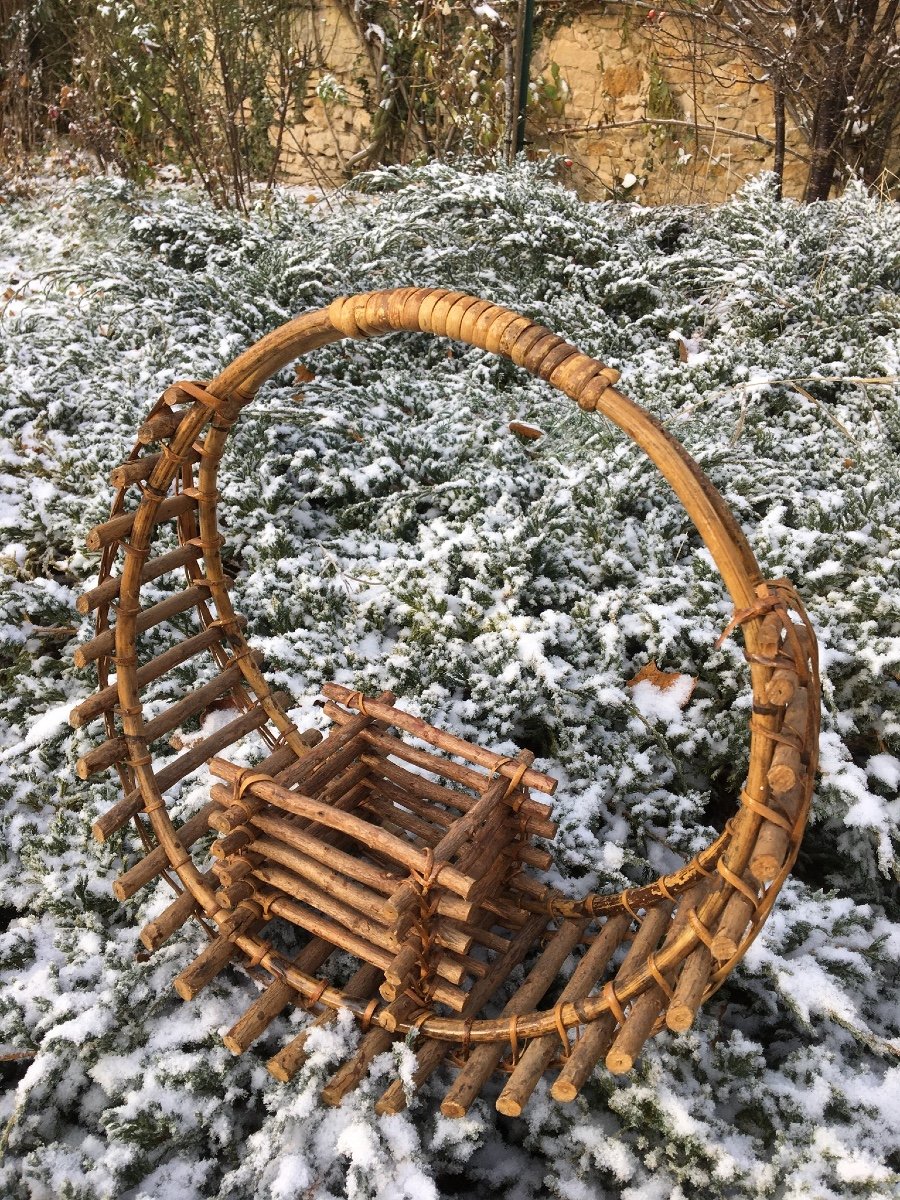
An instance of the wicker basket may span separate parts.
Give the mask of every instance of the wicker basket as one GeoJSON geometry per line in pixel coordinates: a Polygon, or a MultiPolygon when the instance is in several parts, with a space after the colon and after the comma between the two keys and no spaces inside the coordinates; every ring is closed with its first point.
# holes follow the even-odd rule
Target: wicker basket
{"type": "MultiPolygon", "coordinates": [[[[101,842],[134,820],[141,833],[145,854],[113,884],[121,901],[163,875],[178,895],[139,935],[150,952],[195,918],[210,936],[207,947],[174,981],[179,995],[190,1000],[231,961],[244,965],[266,984],[224,1039],[232,1052],[243,1053],[288,1004],[304,1005],[325,1022],[342,1006],[357,1015],[365,1030],[357,1051],[324,1087],[323,1099],[338,1104],[392,1039],[417,1031],[417,1087],[447,1060],[459,1069],[441,1104],[446,1115],[463,1115],[494,1071],[509,1071],[496,1107],[518,1116],[545,1070],[554,1070],[553,1097],[572,1101],[601,1059],[612,1072],[627,1071],[655,1031],[689,1029],[700,1005],[719,987],[757,933],[798,853],[816,768],[820,700],[815,635],[789,581],[765,582],[742,533],[717,492],[676,440],[614,387],[619,375],[524,316],[456,291],[404,288],[339,299],[326,309],[299,317],[263,339],[208,384],[185,381],[168,388],[141,428],[132,456],[111,474],[117,492],[110,519],[89,533],[88,548],[102,551],[98,585],[79,599],[79,612],[96,612],[96,636],[76,650],[77,665],[97,664],[100,689],[71,713],[76,726],[103,719],[107,738],[78,762],[81,777],[116,766],[124,794],[93,826],[101,842]],[[323,687],[330,734],[298,730],[287,716],[290,698],[271,692],[231,602],[217,519],[217,473],[229,431],[265,379],[297,356],[344,337],[364,338],[406,330],[448,336],[503,355],[619,425],[652,459],[684,504],[719,568],[736,610],[724,636],[742,627],[753,697],[748,776],[725,832],[693,861],[655,883],[618,894],[566,899],[540,878],[550,856],[533,839],[554,836],[549,806],[532,793],[552,795],[556,781],[534,769],[527,751],[511,759],[448,734],[403,711],[389,693],[369,698],[332,683],[323,687]],[[150,720],[145,716],[140,692],[148,683],[208,653],[219,673],[150,720]],[[225,697],[238,712],[223,728],[156,766],[150,748],[225,697]],[[166,807],[166,792],[207,761],[215,778],[208,805],[177,829],[166,807]],[[193,611],[197,630],[143,663],[138,656],[140,634],[193,611]],[[255,730],[266,744],[268,756],[250,770],[228,760],[229,747],[255,730]],[[279,919],[303,931],[303,947],[290,959],[268,936],[279,919]],[[144,607],[140,587],[152,580],[170,582],[171,596],[144,607]],[[179,547],[153,556],[156,532],[174,522],[179,547]],[[339,950],[359,966],[339,988],[333,972],[339,950]],[[579,961],[563,987],[558,982],[562,965],[574,951],[579,961]],[[521,962],[525,978],[510,995],[506,980],[521,962]],[[215,830],[210,867],[203,837],[215,830]]],[[[271,1073],[288,1081],[304,1061],[305,1031],[269,1060],[271,1073]]],[[[397,1112],[407,1102],[399,1080],[379,1098],[378,1111],[397,1112]]]]}

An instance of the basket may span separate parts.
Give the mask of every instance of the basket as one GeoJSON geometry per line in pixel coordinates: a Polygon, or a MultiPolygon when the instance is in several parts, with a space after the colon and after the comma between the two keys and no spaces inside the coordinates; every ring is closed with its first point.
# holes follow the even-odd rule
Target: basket
{"type": "MultiPolygon", "coordinates": [[[[88,548],[101,552],[98,584],[77,601],[80,613],[96,612],[96,635],[75,650],[77,665],[97,664],[99,690],[70,714],[75,727],[103,720],[106,738],[78,761],[80,778],[116,767],[123,795],[92,827],[100,842],[135,822],[145,851],[113,884],[122,902],[162,876],[172,884],[176,897],[139,935],[150,953],[195,919],[208,935],[208,945],[174,980],[179,995],[190,1001],[229,964],[242,965],[263,987],[224,1038],[236,1055],[247,1050],[286,1007],[299,1004],[325,1023],[344,1007],[357,1017],[363,1030],[357,1049],[324,1086],[323,1100],[338,1104],[394,1039],[416,1034],[416,1088],[446,1062],[457,1069],[440,1105],[447,1116],[462,1116],[496,1071],[508,1074],[495,1105],[504,1114],[517,1117],[547,1070],[554,1099],[571,1102],[601,1061],[614,1074],[629,1070],[654,1032],[685,1031],[755,938],[795,860],[807,818],[816,767],[820,700],[816,639],[797,593],[787,580],[766,581],[727,506],[687,453],[651,416],[615,389],[619,375],[525,316],[457,291],[403,288],[338,299],[326,309],[300,316],[258,342],[210,383],[184,381],[168,388],[146,419],[130,458],[111,473],[116,494],[110,519],[89,532],[88,548]],[[271,691],[231,600],[217,517],[217,473],[230,430],[265,379],[300,355],[342,338],[366,338],[403,331],[445,335],[505,356],[622,428],[646,452],[676,492],[712,554],[735,606],[725,636],[742,629],[753,699],[748,776],[724,832],[689,864],[645,887],[567,899],[541,877],[551,858],[539,842],[555,834],[549,803],[556,781],[533,768],[529,752],[509,758],[440,730],[404,711],[389,692],[369,697],[332,683],[322,687],[329,734],[298,730],[289,717],[290,697],[271,691]],[[151,682],[210,654],[218,673],[152,718],[145,714],[140,692],[151,682]],[[207,737],[156,763],[151,750],[192,720],[225,701],[237,712],[207,737]],[[214,779],[207,805],[176,828],[166,794],[206,762],[214,779]],[[141,634],[193,612],[194,632],[173,631],[170,647],[154,657],[139,656],[141,634]],[[229,748],[256,732],[268,754],[250,769],[230,760],[229,748]],[[293,927],[302,948],[289,955],[274,944],[279,921],[293,927]],[[150,582],[171,589],[167,598],[143,605],[140,588],[150,582]],[[175,526],[178,546],[154,555],[153,542],[175,526]],[[562,966],[574,953],[578,963],[562,984],[562,966]]],[[[270,1059],[267,1067],[280,1080],[289,1081],[305,1060],[307,1028],[270,1059]]],[[[378,1112],[398,1112],[408,1100],[399,1079],[376,1102],[378,1112]]]]}

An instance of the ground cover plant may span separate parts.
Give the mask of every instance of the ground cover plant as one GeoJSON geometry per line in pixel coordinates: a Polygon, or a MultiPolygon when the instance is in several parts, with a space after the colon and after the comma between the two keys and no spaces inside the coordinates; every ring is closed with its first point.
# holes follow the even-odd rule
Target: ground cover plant
{"type": "MultiPolygon", "coordinates": [[[[37,184],[0,205],[4,313],[0,331],[0,730],[0,1044],[7,1055],[0,1111],[0,1192],[13,1197],[393,1198],[468,1195],[587,1198],[891,1196],[900,1182],[897,853],[900,773],[900,416],[893,378],[900,374],[900,214],[860,192],[804,208],[777,200],[765,179],[716,211],[585,204],[530,166],[486,176],[444,167],[383,172],[314,209],[286,193],[241,221],[182,189],[141,191],[115,180],[37,184]],[[91,687],[71,665],[74,599],[96,568],[82,538],[107,513],[107,471],[124,458],[147,404],[177,378],[206,378],[273,325],[343,293],[415,283],[465,289],[522,310],[623,371],[622,388],[669,424],[732,504],[767,575],[796,580],[821,638],[824,691],[822,773],[802,856],[758,942],[688,1035],[657,1037],[629,1078],[600,1072],[573,1106],[555,1105],[542,1085],[519,1122],[498,1118],[488,1093],[462,1122],[442,1119],[428,1087],[401,1116],[375,1118],[371,1097],[412,1059],[404,1046],[375,1063],[374,1075],[336,1111],[318,1105],[317,1088],[357,1034],[350,1021],[316,1032],[309,1063],[289,1086],[274,1082],[262,1063],[304,1015],[285,1015],[258,1048],[233,1060],[217,1036],[247,1004],[252,983],[225,972],[190,1006],[175,997],[170,980],[200,947],[200,932],[185,932],[145,961],[135,931],[169,900],[162,883],[117,906],[109,884],[137,850],[130,833],[99,847],[89,825],[117,796],[112,780],[77,781],[73,769],[92,732],[68,730],[66,713],[91,687]]],[[[308,725],[321,679],[395,691],[430,720],[507,752],[527,744],[560,779],[554,877],[573,893],[648,880],[696,851],[727,818],[745,767],[749,694],[738,640],[713,648],[731,610],[709,558],[669,490],[623,436],[504,361],[419,335],[329,347],[308,360],[316,379],[300,386],[286,370],[238,427],[221,477],[240,607],[278,685],[290,689],[308,725]],[[649,661],[697,680],[688,704],[626,683],[649,661]],[[512,418],[539,425],[543,438],[525,443],[507,430],[512,418]]],[[[181,787],[180,814],[204,803],[203,772],[181,787]]]]}

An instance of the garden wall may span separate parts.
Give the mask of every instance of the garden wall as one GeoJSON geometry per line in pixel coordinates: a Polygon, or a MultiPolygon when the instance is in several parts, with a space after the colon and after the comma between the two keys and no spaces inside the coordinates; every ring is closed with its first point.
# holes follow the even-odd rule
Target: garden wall
{"type": "MultiPolygon", "coordinates": [[[[528,126],[531,147],[556,152],[571,161],[570,181],[583,195],[600,198],[618,195],[654,203],[718,201],[733,193],[746,179],[773,165],[774,114],[770,87],[749,77],[745,65],[727,55],[692,63],[689,54],[672,50],[680,32],[668,16],[640,21],[612,10],[578,14],[568,23],[539,32],[534,52],[532,77],[549,74],[555,62],[570,91],[563,117],[542,127],[528,126]]],[[[297,20],[298,41],[328,66],[310,72],[304,101],[285,141],[286,180],[304,184],[337,183],[359,165],[368,144],[371,116],[366,106],[378,58],[364,44],[347,8],[336,0],[319,0],[318,5],[302,11],[297,20]]],[[[785,168],[785,194],[800,195],[805,174],[802,139],[788,121],[788,149],[785,168]]]]}

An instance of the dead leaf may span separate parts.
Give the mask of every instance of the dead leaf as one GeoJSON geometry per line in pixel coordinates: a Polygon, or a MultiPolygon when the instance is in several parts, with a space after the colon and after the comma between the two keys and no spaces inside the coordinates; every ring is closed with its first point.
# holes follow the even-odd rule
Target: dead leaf
{"type": "Polygon", "coordinates": [[[508,428],[510,432],[521,438],[528,440],[537,440],[544,436],[544,431],[537,427],[517,421],[509,422],[508,428]]]}
{"type": "Polygon", "coordinates": [[[680,680],[688,678],[692,681],[684,697],[681,707],[685,707],[690,699],[697,682],[696,678],[688,676],[676,671],[661,670],[654,661],[650,661],[642,667],[632,679],[627,681],[626,686],[633,687],[642,682],[647,682],[659,690],[665,691],[672,687],[680,680]]]}

